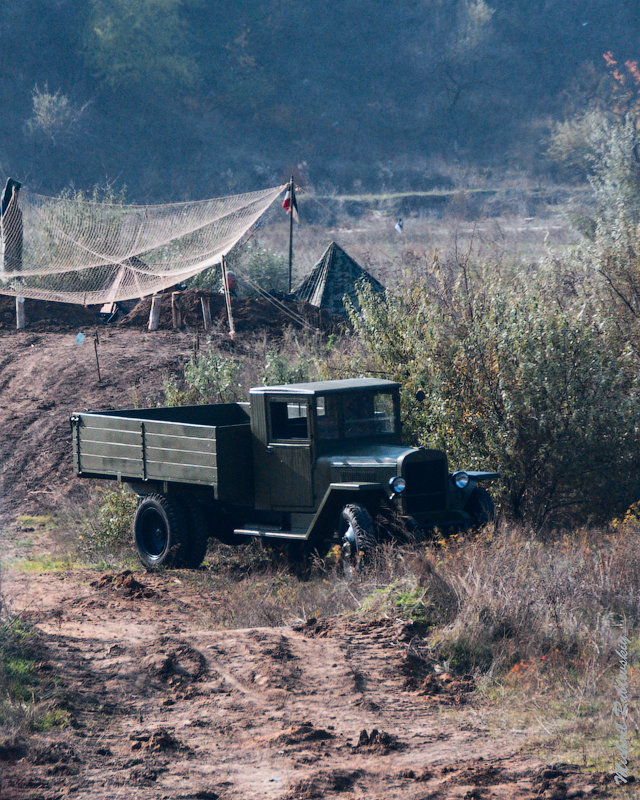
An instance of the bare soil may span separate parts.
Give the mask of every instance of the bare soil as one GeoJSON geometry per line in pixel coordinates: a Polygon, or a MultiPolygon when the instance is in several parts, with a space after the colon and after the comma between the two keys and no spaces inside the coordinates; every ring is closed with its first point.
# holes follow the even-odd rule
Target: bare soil
{"type": "Polygon", "coordinates": [[[164,376],[178,370],[193,348],[193,333],[149,332],[123,327],[99,332],[102,383],[98,382],[92,343],[75,344],[75,332],[0,331],[0,430],[0,486],[4,507],[2,592],[9,607],[41,632],[41,671],[56,678],[57,705],[68,712],[67,725],[28,737],[6,737],[0,741],[0,797],[4,800],[52,800],[59,798],[151,798],[312,800],[316,798],[412,798],[561,798],[603,796],[612,776],[583,774],[577,766],[548,763],[533,756],[529,732],[491,731],[483,721],[482,706],[472,676],[454,677],[411,659],[411,629],[390,619],[367,623],[334,619],[310,620],[277,628],[210,630],[201,623],[201,608],[226,602],[224,591],[204,588],[189,571],[100,573],[90,569],[29,573],[10,565],[22,535],[10,522],[11,515],[55,506],[61,494],[81,494],[81,485],[72,476],[68,418],[73,410],[131,406],[134,391],[144,396],[159,390],[164,376]]]}
{"type": "Polygon", "coordinates": [[[526,733],[491,735],[482,720],[472,681],[432,676],[429,682],[407,680],[407,653],[411,643],[405,626],[388,619],[370,623],[332,619],[276,628],[206,630],[194,623],[203,604],[225,602],[221,596],[195,589],[187,572],[106,574],[97,578],[95,572],[78,570],[62,574],[26,575],[9,570],[4,584],[14,608],[42,632],[42,669],[62,678],[59,702],[70,714],[66,728],[31,737],[30,743],[12,742],[0,764],[0,796],[6,800],[46,798],[267,798],[293,800],[308,798],[560,798],[602,796],[608,776],[582,774],[577,766],[544,763],[528,754],[526,733]],[[466,715],[446,713],[464,707],[466,715]]]}

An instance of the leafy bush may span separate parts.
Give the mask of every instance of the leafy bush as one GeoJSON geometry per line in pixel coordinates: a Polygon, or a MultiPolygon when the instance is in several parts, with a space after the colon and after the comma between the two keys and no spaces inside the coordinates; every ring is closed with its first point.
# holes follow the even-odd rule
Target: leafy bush
{"type": "Polygon", "coordinates": [[[243,251],[239,251],[237,257],[230,259],[230,268],[238,271],[241,277],[246,275],[246,280],[241,287],[241,294],[249,296],[255,296],[259,294],[256,287],[271,292],[280,293],[288,291],[288,261],[285,256],[274,252],[252,240],[243,251]]]}
{"type": "MultiPolygon", "coordinates": [[[[227,269],[236,272],[238,279],[237,293],[241,297],[257,297],[262,295],[259,289],[272,293],[284,293],[288,291],[288,259],[284,256],[274,252],[253,240],[241,247],[234,249],[227,258],[227,269]]],[[[222,291],[222,273],[219,265],[215,265],[190,279],[188,286],[216,291],[222,291]]]]}
{"type": "Polygon", "coordinates": [[[27,129],[31,135],[42,134],[53,142],[67,140],[74,137],[80,130],[80,122],[88,106],[88,103],[80,107],[75,106],[66,95],[59,90],[51,92],[46,84],[42,89],[37,85],[33,88],[32,97],[33,112],[31,117],[27,122],[27,129]]]}
{"type": "Polygon", "coordinates": [[[302,354],[294,354],[288,349],[272,348],[267,349],[265,356],[265,363],[261,375],[261,379],[265,385],[276,385],[308,381],[312,379],[316,371],[314,361],[310,356],[302,354]]]}
{"type": "Polygon", "coordinates": [[[215,350],[210,348],[205,352],[200,352],[193,355],[185,367],[184,372],[184,379],[187,389],[181,388],[175,379],[165,380],[164,387],[166,404],[171,406],[180,405],[233,402],[241,399],[242,393],[239,380],[241,371],[241,366],[239,362],[227,357],[215,350]]]}
{"type": "Polygon", "coordinates": [[[555,276],[542,272],[538,276],[508,272],[502,278],[499,268],[454,261],[425,276],[408,279],[398,292],[376,298],[365,286],[360,291],[360,312],[351,308],[350,317],[362,344],[361,370],[392,375],[404,384],[405,420],[410,437],[421,443],[446,449],[455,468],[499,469],[503,475],[495,491],[503,509],[516,519],[527,518],[537,522],[610,518],[637,497],[639,486],[634,478],[638,447],[639,405],[631,356],[588,311],[578,315],[570,303],[553,302],[555,276]],[[419,387],[427,394],[423,405],[412,397],[419,387]]]}
{"type": "Polygon", "coordinates": [[[184,1],[180,0],[91,0],[87,13],[84,54],[87,62],[101,82],[120,93],[138,90],[159,92],[192,86],[197,76],[198,67],[192,56],[187,34],[187,27],[182,16],[184,1]]]}
{"type": "Polygon", "coordinates": [[[43,675],[39,670],[45,651],[44,646],[37,633],[18,619],[7,614],[0,607],[0,728],[5,734],[10,732],[14,736],[25,729],[36,731],[47,730],[56,725],[64,725],[68,719],[68,713],[57,707],[51,698],[53,686],[52,679],[43,675]]]}
{"type": "Polygon", "coordinates": [[[115,489],[105,491],[95,517],[89,520],[78,537],[77,546],[82,555],[91,559],[98,558],[102,560],[119,557],[122,553],[131,550],[133,517],[137,506],[137,500],[136,495],[128,491],[122,486],[118,485],[115,489]]]}

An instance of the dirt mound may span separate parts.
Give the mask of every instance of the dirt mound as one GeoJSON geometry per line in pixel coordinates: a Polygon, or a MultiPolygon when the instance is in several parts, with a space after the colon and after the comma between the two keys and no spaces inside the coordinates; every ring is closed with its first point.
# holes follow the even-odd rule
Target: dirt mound
{"type": "MultiPolygon", "coordinates": [[[[266,299],[240,298],[232,298],[231,303],[235,329],[239,332],[265,330],[273,334],[280,334],[287,327],[301,328],[305,324],[328,331],[332,330],[341,322],[337,318],[305,302],[280,299],[276,304],[266,299]]],[[[183,327],[204,330],[201,299],[209,300],[213,328],[223,331],[228,331],[227,311],[224,296],[218,293],[202,290],[189,289],[181,292],[179,301],[181,312],[183,327]]],[[[121,318],[118,324],[124,327],[132,327],[146,330],[151,306],[151,298],[144,298],[128,314],[121,318]]],[[[172,329],[171,296],[168,292],[161,296],[161,309],[159,323],[160,329],[172,329]]]]}
{"type": "Polygon", "coordinates": [[[307,620],[301,625],[293,627],[295,631],[303,633],[303,635],[314,638],[316,637],[323,638],[331,635],[331,633],[333,626],[331,621],[326,619],[319,619],[312,617],[307,620]]]}
{"type": "Polygon", "coordinates": [[[199,680],[207,674],[207,667],[206,660],[202,653],[186,643],[171,643],[171,647],[167,647],[167,643],[161,641],[156,650],[142,659],[141,666],[152,675],[171,685],[190,683],[199,680]]]}
{"type": "Polygon", "coordinates": [[[361,730],[359,737],[358,742],[354,748],[354,752],[369,752],[383,755],[393,751],[397,751],[403,747],[402,743],[394,736],[384,731],[380,731],[374,728],[371,733],[367,733],[366,729],[361,730]]]}
{"type": "Polygon", "coordinates": [[[116,574],[105,574],[99,579],[90,583],[93,588],[100,589],[113,589],[123,596],[132,599],[152,598],[157,596],[157,592],[141,583],[134,577],[131,570],[125,570],[116,574]]]}
{"type": "Polygon", "coordinates": [[[131,750],[144,750],[155,753],[171,750],[184,750],[188,748],[168,730],[164,728],[160,728],[153,732],[144,732],[136,734],[131,734],[129,738],[132,743],[131,750]]]}
{"type": "Polygon", "coordinates": [[[428,674],[417,687],[417,694],[437,699],[444,703],[460,705],[467,701],[466,695],[474,691],[476,687],[473,677],[468,675],[460,677],[455,677],[446,672],[441,674],[433,673],[428,674]]]}
{"type": "Polygon", "coordinates": [[[362,773],[358,770],[349,770],[340,769],[327,772],[319,772],[312,776],[296,783],[286,796],[286,800],[314,800],[329,797],[333,793],[340,793],[349,791],[362,773]]]}
{"type": "MultiPolygon", "coordinates": [[[[578,765],[558,763],[537,770],[532,779],[532,788],[535,797],[548,798],[559,800],[570,797],[596,796],[600,793],[596,786],[602,786],[614,782],[614,773],[594,773],[586,777],[578,765]],[[585,786],[585,778],[588,778],[590,785],[585,786]]],[[[634,781],[630,775],[630,782],[634,781]]]]}
{"type": "MultiPolygon", "coordinates": [[[[74,329],[79,330],[84,327],[90,327],[100,324],[100,317],[97,309],[72,304],[26,299],[25,304],[25,315],[28,328],[35,330],[65,330],[74,329]]],[[[0,295],[0,330],[15,330],[16,326],[15,305],[15,296],[0,295]]]]}
{"type": "Polygon", "coordinates": [[[308,722],[304,722],[284,731],[278,736],[273,739],[272,742],[283,745],[294,745],[304,743],[327,741],[335,738],[333,733],[327,730],[321,728],[317,728],[308,722]]]}
{"type": "Polygon", "coordinates": [[[23,738],[16,736],[7,736],[0,739],[0,761],[16,761],[22,758],[27,752],[27,745],[23,738]]]}

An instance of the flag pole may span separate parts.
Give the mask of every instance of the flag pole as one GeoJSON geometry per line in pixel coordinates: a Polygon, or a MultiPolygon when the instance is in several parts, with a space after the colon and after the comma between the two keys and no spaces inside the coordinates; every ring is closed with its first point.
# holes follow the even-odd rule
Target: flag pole
{"type": "Polygon", "coordinates": [[[288,272],[288,292],[292,293],[292,268],[293,246],[293,218],[294,178],[292,174],[289,188],[290,194],[289,221],[289,249],[288,272]]]}

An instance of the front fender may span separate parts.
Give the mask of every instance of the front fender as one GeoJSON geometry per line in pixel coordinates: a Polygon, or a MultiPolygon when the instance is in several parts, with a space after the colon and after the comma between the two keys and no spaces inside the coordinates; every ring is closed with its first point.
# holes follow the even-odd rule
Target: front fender
{"type": "Polygon", "coordinates": [[[388,496],[381,483],[360,483],[352,482],[350,483],[334,483],[330,484],[311,523],[307,532],[307,541],[318,541],[329,536],[336,530],[341,512],[345,505],[352,503],[362,504],[374,518],[382,505],[388,504],[388,496]]]}
{"type": "Polygon", "coordinates": [[[454,505],[458,507],[464,507],[479,481],[489,480],[493,480],[500,477],[500,473],[491,471],[473,471],[461,470],[469,476],[469,481],[466,487],[462,488],[457,487],[453,480],[453,473],[449,477],[451,495],[456,499],[454,505]]]}

